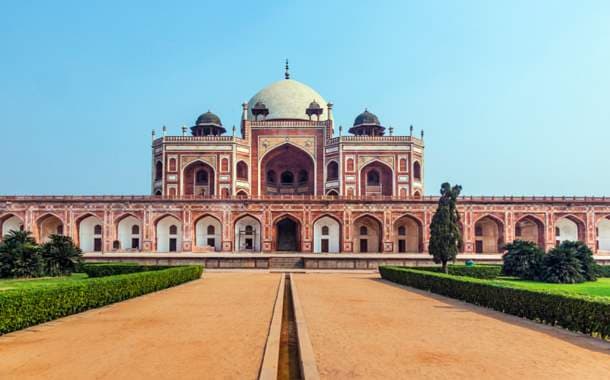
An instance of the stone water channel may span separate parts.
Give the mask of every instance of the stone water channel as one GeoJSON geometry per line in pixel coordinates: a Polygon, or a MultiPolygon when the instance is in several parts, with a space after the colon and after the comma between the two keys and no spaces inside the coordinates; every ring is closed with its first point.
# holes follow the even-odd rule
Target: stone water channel
{"type": "Polygon", "coordinates": [[[264,380],[278,379],[283,380],[310,380],[319,379],[316,365],[303,314],[298,297],[295,284],[290,273],[282,274],[277,294],[272,318],[260,372],[259,379],[264,380]]]}

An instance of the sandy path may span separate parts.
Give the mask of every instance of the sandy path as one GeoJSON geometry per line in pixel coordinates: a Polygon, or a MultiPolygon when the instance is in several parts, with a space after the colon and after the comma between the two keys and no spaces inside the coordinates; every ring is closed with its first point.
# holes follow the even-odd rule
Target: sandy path
{"type": "Polygon", "coordinates": [[[66,318],[54,322],[0,337],[0,379],[169,379],[204,379],[256,378],[262,358],[277,288],[280,278],[278,274],[212,273],[204,275],[205,279],[192,282],[181,286],[66,318]]]}
{"type": "Polygon", "coordinates": [[[535,324],[439,297],[431,297],[420,292],[407,290],[378,280],[378,275],[322,274],[300,274],[295,276],[320,374],[325,379],[379,378],[390,379],[538,379],[610,379],[610,344],[535,324]]]}

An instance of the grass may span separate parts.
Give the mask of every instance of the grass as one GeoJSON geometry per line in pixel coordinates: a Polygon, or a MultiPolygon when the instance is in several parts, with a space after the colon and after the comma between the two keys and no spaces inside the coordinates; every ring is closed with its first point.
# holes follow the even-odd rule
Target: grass
{"type": "Polygon", "coordinates": [[[554,293],[564,293],[584,295],[599,297],[610,297],[610,278],[600,278],[596,281],[576,284],[556,284],[533,281],[529,281],[512,278],[503,278],[501,277],[490,282],[503,286],[508,286],[542,291],[546,291],[554,293]]]}
{"type": "Polygon", "coordinates": [[[88,278],[86,274],[82,273],[75,273],[69,276],[55,277],[48,277],[24,279],[6,279],[0,280],[0,292],[3,291],[17,289],[28,289],[40,287],[48,287],[62,284],[68,282],[82,281],[88,278]]]}

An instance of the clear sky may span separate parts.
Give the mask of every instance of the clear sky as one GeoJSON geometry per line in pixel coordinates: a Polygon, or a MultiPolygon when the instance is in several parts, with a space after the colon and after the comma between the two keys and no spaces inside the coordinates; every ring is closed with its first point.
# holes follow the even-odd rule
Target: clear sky
{"type": "Polygon", "coordinates": [[[235,2],[99,1],[97,6],[80,1],[3,1],[0,5],[0,194],[147,194],[150,190],[150,132],[166,124],[172,134],[180,134],[180,125],[191,125],[199,114],[211,108],[228,128],[239,124],[240,104],[266,85],[283,77],[283,59],[290,58],[292,77],[311,86],[335,104],[335,121],[347,128],[365,107],[378,115],[385,126],[393,126],[397,134],[407,134],[410,123],[426,132],[425,193],[436,194],[442,181],[462,184],[466,195],[610,195],[610,1],[548,1],[375,1],[235,2]]]}

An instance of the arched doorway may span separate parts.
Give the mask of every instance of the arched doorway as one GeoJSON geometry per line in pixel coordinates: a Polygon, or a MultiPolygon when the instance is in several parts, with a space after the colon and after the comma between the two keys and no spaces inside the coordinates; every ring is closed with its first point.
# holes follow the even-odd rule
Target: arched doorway
{"type": "Polygon", "coordinates": [[[398,253],[416,252],[419,253],[423,252],[424,248],[423,243],[423,232],[422,223],[414,217],[410,215],[406,215],[399,218],[394,225],[394,234],[395,238],[394,251],[398,253]]]}
{"type": "Polygon", "coordinates": [[[236,220],[234,230],[235,236],[235,250],[240,252],[244,251],[249,252],[260,252],[261,248],[260,241],[261,243],[261,223],[255,218],[249,215],[245,215],[236,220]]]}
{"type": "Polygon", "coordinates": [[[208,215],[201,218],[195,223],[195,245],[199,248],[203,248],[215,251],[220,251],[222,247],[222,226],[218,219],[208,215]]]}
{"type": "Polygon", "coordinates": [[[341,228],[340,224],[335,218],[328,216],[323,216],[316,220],[314,224],[314,253],[335,253],[340,252],[341,228]]]}
{"type": "Polygon", "coordinates": [[[544,224],[538,219],[532,216],[528,215],[520,219],[515,225],[515,239],[518,240],[530,241],[538,245],[538,247],[544,250],[545,249],[544,230],[544,224]]]}
{"type": "Polygon", "coordinates": [[[44,243],[49,241],[50,236],[54,234],[60,235],[64,235],[64,225],[61,219],[56,216],[51,214],[47,214],[38,219],[37,225],[38,229],[38,243],[44,243]]]}
{"type": "Polygon", "coordinates": [[[101,252],[102,250],[103,234],[102,221],[99,217],[92,215],[83,217],[77,224],[78,230],[79,246],[83,252],[101,252]]]}
{"type": "Polygon", "coordinates": [[[128,215],[122,218],[121,218],[117,226],[117,235],[119,243],[119,250],[127,251],[130,250],[139,250],[141,243],[141,221],[132,215],[128,215]]]}
{"type": "Polygon", "coordinates": [[[239,161],[236,166],[236,176],[238,180],[247,181],[248,179],[248,168],[247,164],[243,161],[239,161]]]}
{"type": "Polygon", "coordinates": [[[262,194],[301,194],[312,195],[315,191],[315,172],[314,162],[310,155],[301,149],[291,144],[284,144],[276,148],[265,154],[261,162],[261,180],[262,194]]]}
{"type": "Polygon", "coordinates": [[[155,230],[156,234],[157,252],[177,252],[181,250],[182,240],[182,223],[174,216],[168,215],[157,221],[155,230]]]}
{"type": "Polygon", "coordinates": [[[213,168],[208,164],[201,161],[195,161],[190,164],[184,169],[183,176],[183,195],[212,196],[215,194],[215,173],[213,168]]]}
{"type": "Polygon", "coordinates": [[[300,251],[300,223],[294,218],[290,216],[284,216],[276,221],[275,226],[276,238],[275,245],[276,251],[300,251]]]}
{"type": "Polygon", "coordinates": [[[566,216],[558,219],[555,223],[555,239],[556,245],[560,244],[564,241],[584,241],[584,226],[581,221],[576,218],[572,216],[566,216]]]}
{"type": "Polygon", "coordinates": [[[364,215],[355,220],[353,224],[353,242],[354,252],[359,253],[363,253],[382,252],[382,225],[380,221],[373,217],[368,215],[364,215]]]}
{"type": "Polygon", "coordinates": [[[19,231],[24,229],[23,221],[18,217],[14,215],[8,215],[0,219],[1,228],[0,230],[1,234],[0,239],[1,241],[5,235],[9,234],[10,231],[19,231]]]}
{"type": "Polygon", "coordinates": [[[502,252],[502,248],[504,244],[504,228],[501,221],[491,216],[484,216],[475,223],[475,253],[497,253],[502,252]]]}
{"type": "Polygon", "coordinates": [[[332,161],[328,163],[327,168],[327,176],[326,180],[329,181],[334,181],[338,180],[339,174],[339,167],[337,162],[336,161],[332,161]]]}
{"type": "Polygon", "coordinates": [[[610,219],[606,218],[600,220],[597,226],[597,241],[598,251],[610,252],[610,219]]]}
{"type": "Polygon", "coordinates": [[[389,166],[378,161],[373,161],[362,168],[360,175],[360,183],[361,195],[384,195],[389,196],[393,195],[393,176],[391,168],[389,166]]]}

